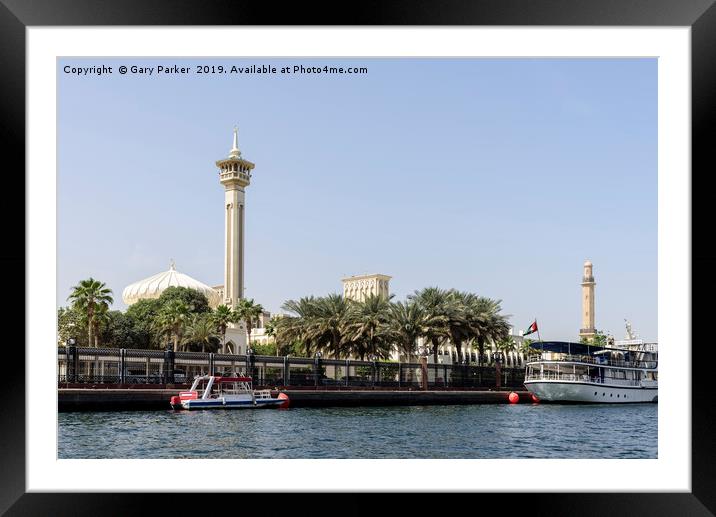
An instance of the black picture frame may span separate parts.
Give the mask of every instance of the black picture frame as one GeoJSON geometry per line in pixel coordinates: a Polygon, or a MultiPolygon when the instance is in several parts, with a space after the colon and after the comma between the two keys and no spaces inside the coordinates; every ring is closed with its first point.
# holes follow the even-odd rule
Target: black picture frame
{"type": "MultiPolygon", "coordinates": [[[[0,204],[4,221],[15,221],[26,196],[24,178],[18,171],[25,170],[25,29],[30,26],[199,25],[398,25],[687,26],[691,28],[692,120],[692,259],[692,327],[708,330],[709,293],[714,292],[716,255],[708,244],[710,215],[705,197],[710,194],[709,180],[714,171],[716,100],[716,7],[713,0],[535,0],[443,1],[405,0],[334,3],[288,3],[206,0],[34,0],[0,0],[0,48],[2,136],[3,157],[12,159],[2,179],[16,182],[13,196],[0,204]]],[[[691,335],[685,335],[683,346],[692,353],[692,491],[688,493],[619,493],[473,494],[461,500],[467,511],[536,515],[713,515],[716,511],[716,441],[712,429],[715,411],[710,395],[712,374],[708,354],[700,359],[697,354],[710,343],[696,345],[691,335]],[[487,510],[495,502],[500,510],[487,510]]],[[[267,498],[260,494],[233,495],[231,500],[212,496],[210,505],[202,495],[94,494],[46,494],[25,493],[25,348],[10,337],[17,322],[5,317],[6,335],[3,356],[5,378],[1,414],[0,464],[1,468],[0,512],[12,515],[127,515],[148,513],[155,503],[162,504],[158,512],[191,511],[226,508],[237,512],[267,498]]],[[[327,511],[328,503],[316,494],[293,494],[289,497],[271,498],[269,514],[327,511]]],[[[5,234],[16,242],[0,251],[0,262],[6,271],[32,273],[25,268],[25,227],[9,224],[5,234]]],[[[426,511],[431,502],[444,510],[463,511],[452,505],[457,494],[412,494],[401,499],[399,511],[426,511]]],[[[340,514],[364,514],[379,509],[373,495],[356,493],[344,496],[339,504],[340,514]]],[[[7,282],[18,282],[8,293],[24,292],[24,278],[14,273],[7,282]]],[[[522,482],[526,473],[515,472],[522,482]]]]}

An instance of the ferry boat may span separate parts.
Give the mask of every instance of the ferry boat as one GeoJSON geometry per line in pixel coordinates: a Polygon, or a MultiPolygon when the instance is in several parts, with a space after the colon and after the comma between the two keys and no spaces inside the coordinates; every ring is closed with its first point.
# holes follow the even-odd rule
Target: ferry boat
{"type": "Polygon", "coordinates": [[[555,341],[531,343],[532,351],[539,354],[538,358],[531,358],[527,360],[524,385],[539,401],[569,403],[641,403],[658,401],[658,347],[656,343],[644,343],[639,340],[632,340],[628,342],[616,343],[621,347],[597,346],[587,344],[555,341]]]}
{"type": "Polygon", "coordinates": [[[232,377],[202,375],[195,378],[190,390],[181,392],[170,399],[170,404],[173,409],[247,409],[288,407],[289,403],[288,396],[284,393],[279,393],[278,397],[272,398],[270,390],[253,390],[251,377],[236,376],[232,377]]]}

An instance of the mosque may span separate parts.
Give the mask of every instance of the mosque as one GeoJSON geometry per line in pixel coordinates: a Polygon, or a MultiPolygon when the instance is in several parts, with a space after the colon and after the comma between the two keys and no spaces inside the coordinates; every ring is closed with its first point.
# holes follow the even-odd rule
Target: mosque
{"type": "MultiPolygon", "coordinates": [[[[217,160],[215,164],[219,173],[219,182],[224,188],[225,243],[224,248],[224,285],[211,286],[178,271],[174,262],[170,263],[169,269],[128,285],[122,292],[122,299],[128,306],[142,299],[158,298],[165,289],[172,286],[191,288],[205,294],[212,309],[222,304],[232,308],[244,295],[244,272],[245,250],[244,244],[245,226],[245,190],[249,185],[255,164],[244,158],[238,146],[238,130],[234,126],[232,146],[227,157],[217,160]]],[[[383,274],[367,274],[342,278],[344,297],[360,301],[371,295],[389,296],[389,284],[391,277],[383,274]]],[[[247,349],[247,338],[245,325],[241,322],[229,326],[226,333],[226,344],[232,354],[245,354],[247,349]]],[[[272,339],[264,331],[271,314],[266,310],[259,318],[258,324],[251,330],[251,343],[266,343],[272,339]]],[[[448,344],[439,351],[439,363],[452,363],[456,358],[456,350],[448,344]]],[[[477,351],[468,346],[464,352],[475,362],[477,351]]],[[[515,352],[511,362],[515,364],[524,361],[522,355],[515,352]]],[[[523,338],[519,335],[512,334],[518,346],[523,338]]],[[[495,351],[487,350],[488,357],[495,351]]]]}
{"type": "MultiPolygon", "coordinates": [[[[171,286],[177,286],[191,288],[205,294],[212,309],[222,304],[233,308],[244,295],[244,245],[245,197],[245,190],[249,185],[255,164],[243,158],[238,146],[238,129],[234,127],[232,147],[227,157],[215,162],[219,175],[219,182],[224,187],[225,227],[224,268],[224,284],[211,287],[187,275],[177,271],[174,263],[170,263],[170,269],[131,284],[123,290],[122,299],[128,306],[142,299],[158,298],[165,289],[171,286]]],[[[245,353],[247,337],[243,323],[231,324],[226,333],[226,344],[235,355],[245,353]]]]}

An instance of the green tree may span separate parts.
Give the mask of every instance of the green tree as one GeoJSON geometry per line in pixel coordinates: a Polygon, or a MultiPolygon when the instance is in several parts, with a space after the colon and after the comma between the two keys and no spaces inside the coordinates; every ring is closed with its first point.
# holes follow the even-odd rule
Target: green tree
{"type": "Polygon", "coordinates": [[[466,293],[451,289],[448,293],[448,300],[446,308],[446,331],[453,346],[455,346],[457,353],[458,363],[463,363],[463,354],[462,347],[463,343],[474,337],[471,311],[474,295],[470,293],[466,293]]]}
{"type": "Polygon", "coordinates": [[[264,356],[273,355],[278,355],[276,352],[277,349],[275,343],[255,343],[251,346],[255,354],[264,356]]]}
{"type": "Polygon", "coordinates": [[[183,342],[183,336],[186,328],[191,316],[189,306],[181,300],[176,299],[170,301],[161,307],[155,325],[160,332],[165,333],[172,339],[175,351],[181,351],[180,347],[183,342]]]}
{"type": "Polygon", "coordinates": [[[287,355],[291,350],[291,344],[293,343],[280,342],[277,335],[279,330],[280,323],[278,322],[284,317],[280,316],[272,316],[265,326],[265,332],[268,337],[271,338],[274,346],[274,351],[276,356],[283,355],[287,355]]]}
{"type": "Polygon", "coordinates": [[[397,346],[399,352],[407,357],[407,362],[412,362],[412,357],[416,353],[417,339],[426,335],[426,328],[427,324],[430,319],[430,315],[421,303],[416,300],[411,301],[390,303],[390,313],[389,328],[390,336],[397,346]]]}
{"type": "Polygon", "coordinates": [[[469,310],[470,317],[469,318],[472,334],[475,338],[477,342],[479,353],[479,363],[482,364],[486,344],[490,342],[498,343],[507,339],[509,335],[509,325],[507,316],[500,314],[501,306],[501,301],[482,297],[471,298],[471,306],[469,310]]]}
{"type": "Polygon", "coordinates": [[[275,325],[277,346],[284,348],[288,347],[299,346],[302,353],[309,358],[314,352],[319,350],[320,345],[318,341],[319,334],[318,329],[318,299],[312,296],[294,300],[288,300],[282,305],[282,309],[292,314],[280,318],[275,325]]]}
{"type": "Polygon", "coordinates": [[[374,356],[381,358],[389,358],[391,345],[389,338],[390,304],[389,300],[379,295],[369,295],[364,300],[350,304],[348,312],[344,320],[341,331],[345,345],[344,351],[363,360],[367,357],[374,356]]]}
{"type": "Polygon", "coordinates": [[[161,309],[161,302],[157,299],[142,299],[129,306],[124,314],[130,320],[133,334],[133,338],[137,344],[137,348],[143,348],[148,349],[157,348],[162,349],[164,348],[161,338],[161,333],[157,331],[155,322],[157,319],[161,309]]]}
{"type": "Polygon", "coordinates": [[[94,342],[93,344],[95,348],[99,348],[100,332],[103,330],[107,330],[112,321],[112,319],[109,314],[109,307],[105,304],[99,304],[96,309],[93,320],[93,330],[94,342]]]}
{"type": "Polygon", "coordinates": [[[424,336],[431,344],[434,363],[438,363],[438,355],[439,347],[449,338],[448,325],[451,309],[451,303],[452,299],[449,295],[448,291],[435,287],[429,287],[414,292],[414,294],[408,296],[408,299],[418,304],[423,310],[425,319],[424,328],[424,336]]]}
{"type": "Polygon", "coordinates": [[[342,355],[346,355],[349,350],[349,343],[346,335],[345,328],[350,316],[353,301],[338,294],[331,294],[327,296],[317,299],[316,303],[315,326],[315,333],[319,349],[324,349],[328,354],[332,354],[335,359],[339,359],[342,355]]]}
{"type": "Polygon", "coordinates": [[[176,300],[180,300],[188,307],[190,312],[195,313],[209,313],[211,311],[207,297],[202,293],[194,289],[176,286],[172,286],[165,289],[158,298],[158,302],[160,306],[166,305],[170,302],[176,300]]]}
{"type": "Polygon", "coordinates": [[[214,341],[217,337],[217,328],[212,318],[210,313],[194,313],[191,317],[184,339],[187,346],[196,345],[201,345],[201,352],[207,352],[207,345],[211,351],[214,351],[214,341]]]}
{"type": "Polygon", "coordinates": [[[221,345],[222,343],[221,354],[227,354],[226,343],[226,332],[228,325],[235,322],[235,314],[228,306],[221,304],[211,314],[211,319],[222,338],[221,345]]]}
{"type": "Polygon", "coordinates": [[[87,327],[86,318],[86,314],[76,308],[70,307],[59,307],[57,315],[58,319],[58,346],[66,346],[68,340],[71,338],[75,339],[75,345],[79,347],[85,347],[89,346],[87,340],[87,335],[81,330],[87,327]]]}
{"type": "Polygon", "coordinates": [[[244,321],[246,326],[247,338],[248,347],[251,347],[251,332],[253,328],[253,324],[264,311],[262,305],[255,303],[253,299],[240,299],[234,309],[234,312],[236,321],[244,321]]]}
{"type": "Polygon", "coordinates": [[[595,330],[595,334],[591,339],[584,337],[580,337],[580,343],[588,344],[596,346],[606,347],[608,345],[610,338],[607,334],[600,330],[595,330]]]}
{"type": "Polygon", "coordinates": [[[139,349],[144,349],[149,348],[146,343],[146,337],[141,329],[133,318],[126,313],[119,311],[108,311],[107,316],[108,320],[106,325],[101,332],[101,339],[105,346],[118,348],[139,349]]]}
{"type": "Polygon", "coordinates": [[[93,336],[93,332],[95,325],[94,318],[99,306],[113,304],[112,290],[106,287],[105,283],[101,282],[90,277],[89,279],[83,280],[73,287],[73,291],[67,299],[72,302],[72,307],[83,312],[86,316],[86,321],[88,333],[88,342],[90,346],[94,343],[93,336]]]}
{"type": "Polygon", "coordinates": [[[506,363],[509,355],[513,352],[518,350],[516,343],[512,337],[509,335],[495,342],[495,347],[496,351],[502,353],[506,363]]]}

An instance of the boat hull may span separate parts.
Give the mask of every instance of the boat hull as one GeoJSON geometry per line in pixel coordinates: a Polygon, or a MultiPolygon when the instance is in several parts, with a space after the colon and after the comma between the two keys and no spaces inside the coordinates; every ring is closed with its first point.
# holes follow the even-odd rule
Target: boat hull
{"type": "Polygon", "coordinates": [[[250,400],[230,400],[216,399],[208,400],[197,399],[193,400],[182,401],[181,409],[193,410],[198,409],[250,409],[277,408],[286,402],[284,399],[258,399],[254,402],[250,400]]]}
{"type": "Polygon", "coordinates": [[[658,387],[642,387],[636,386],[632,387],[607,385],[596,383],[569,382],[553,380],[524,381],[525,388],[541,401],[557,403],[602,403],[617,404],[640,403],[656,403],[658,399],[658,387]]]}

